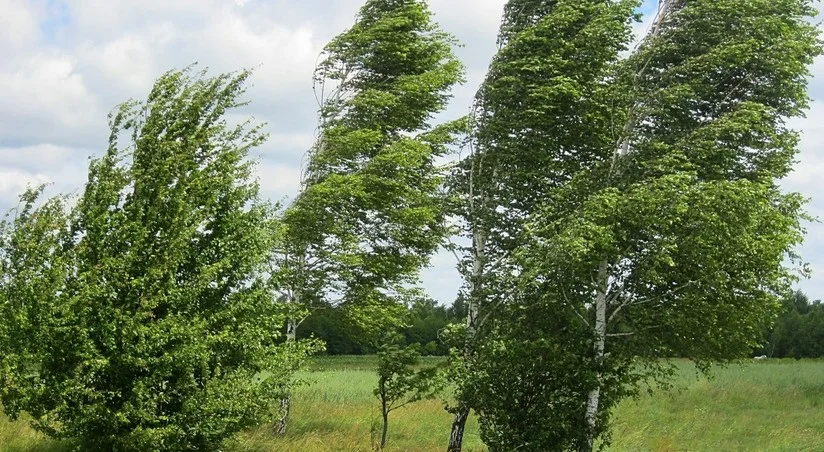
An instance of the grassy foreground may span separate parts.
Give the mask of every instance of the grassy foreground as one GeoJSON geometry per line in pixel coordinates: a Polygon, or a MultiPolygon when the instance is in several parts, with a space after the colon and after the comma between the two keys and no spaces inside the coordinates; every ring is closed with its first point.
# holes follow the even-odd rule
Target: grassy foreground
{"type": "MultiPolygon", "coordinates": [[[[697,379],[693,365],[680,361],[676,390],[670,393],[660,392],[622,403],[615,411],[613,451],[824,451],[824,361],[769,360],[715,369],[713,380],[697,379]]],[[[246,434],[227,448],[231,452],[296,451],[371,451],[371,439],[379,421],[372,389],[376,379],[372,370],[375,362],[373,357],[329,357],[318,359],[305,376],[310,383],[294,396],[291,427],[284,438],[273,438],[266,427],[246,434]]],[[[451,419],[438,400],[420,402],[391,413],[389,450],[412,451],[439,451],[444,449],[451,419]]],[[[10,422],[0,414],[0,452],[61,452],[69,450],[68,445],[46,439],[30,429],[25,421],[10,422]]],[[[484,451],[475,418],[470,418],[465,441],[467,451],[484,451]]]]}

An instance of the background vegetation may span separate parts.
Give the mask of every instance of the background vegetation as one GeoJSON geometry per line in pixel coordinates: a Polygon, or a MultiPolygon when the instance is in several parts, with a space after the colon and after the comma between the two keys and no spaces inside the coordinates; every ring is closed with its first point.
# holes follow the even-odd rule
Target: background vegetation
{"type": "MultiPolygon", "coordinates": [[[[752,351],[754,356],[765,355],[776,358],[824,358],[824,303],[820,300],[813,300],[803,292],[798,291],[782,300],[782,309],[774,326],[765,333],[764,344],[752,351]]],[[[432,301],[421,300],[409,307],[407,317],[407,327],[403,330],[406,345],[419,344],[423,355],[445,355],[449,350],[438,336],[447,325],[458,322],[466,316],[466,308],[463,299],[459,297],[452,306],[440,306],[432,301]]],[[[352,329],[339,309],[330,308],[314,312],[305,322],[303,328],[299,333],[299,337],[306,338],[315,337],[327,343],[327,355],[361,355],[374,353],[374,349],[363,342],[356,330],[352,329]]]]}

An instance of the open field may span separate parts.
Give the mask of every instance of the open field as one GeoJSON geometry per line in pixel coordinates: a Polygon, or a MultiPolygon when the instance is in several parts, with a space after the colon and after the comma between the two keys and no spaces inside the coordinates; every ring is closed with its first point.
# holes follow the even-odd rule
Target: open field
{"type": "MultiPolygon", "coordinates": [[[[712,380],[696,379],[694,369],[690,363],[679,362],[678,389],[670,394],[660,392],[622,403],[615,412],[613,451],[824,451],[824,361],[769,360],[716,369],[712,380]]],[[[295,451],[367,451],[371,449],[371,437],[378,424],[377,406],[371,391],[376,379],[371,369],[375,362],[373,357],[331,357],[318,359],[305,376],[311,383],[295,395],[289,432],[285,437],[274,439],[265,428],[244,435],[227,449],[232,452],[295,451]]],[[[389,450],[408,451],[443,451],[451,418],[442,408],[441,401],[422,401],[391,414],[389,450]]],[[[12,423],[0,416],[0,452],[60,452],[69,450],[68,445],[48,440],[32,431],[23,420],[12,423]]],[[[467,451],[483,451],[475,419],[471,417],[465,443],[467,451]]]]}

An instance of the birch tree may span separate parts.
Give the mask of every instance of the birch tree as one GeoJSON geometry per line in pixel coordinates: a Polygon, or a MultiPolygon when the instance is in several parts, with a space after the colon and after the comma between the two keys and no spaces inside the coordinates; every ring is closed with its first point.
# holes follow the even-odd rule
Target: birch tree
{"type": "Polygon", "coordinates": [[[296,327],[312,310],[333,304],[344,306],[356,322],[374,337],[400,314],[400,301],[414,297],[419,273],[443,241],[448,229],[444,225],[445,205],[441,191],[444,170],[438,162],[463,126],[461,121],[433,125],[433,116],[444,110],[454,85],[462,81],[464,68],[451,51],[456,41],[437,26],[425,2],[418,0],[368,0],[361,9],[353,26],[327,44],[315,73],[315,89],[320,106],[317,141],[308,154],[300,194],[284,215],[284,249],[278,260],[287,290],[284,295],[292,309],[287,325],[287,336],[294,341],[296,327]]]}
{"type": "MultiPolygon", "coordinates": [[[[562,76],[551,77],[535,92],[575,94],[569,115],[545,117],[553,133],[538,143],[522,142],[526,149],[561,150],[572,155],[555,186],[549,186],[525,223],[522,242],[511,254],[518,270],[503,316],[488,342],[490,350],[509,353],[518,365],[492,367],[492,359],[477,384],[485,399],[479,407],[485,439],[493,450],[539,450],[566,449],[591,450],[608,442],[609,411],[620,400],[638,390],[641,382],[652,379],[665,384],[673,368],[659,359],[674,356],[690,357],[705,372],[711,364],[747,355],[776,312],[780,296],[796,274],[784,265],[802,239],[803,199],[797,194],[782,192],[776,183],[791,171],[799,136],[786,126],[788,119],[802,114],[808,103],[806,91],[809,64],[821,51],[817,30],[808,20],[816,13],[808,0],[675,0],[662,2],[646,38],[625,59],[618,58],[626,39],[589,39],[595,30],[616,30],[606,36],[624,36],[632,8],[620,14],[595,14],[599,11],[618,11],[616,1],[557,2],[536,26],[521,32],[515,42],[545,35],[547,45],[532,47],[524,62],[551,61],[550,69],[568,69],[562,76]],[[522,392],[496,393],[494,384],[521,381],[522,392]],[[579,59],[559,59],[551,51],[570,48],[579,59]],[[600,66],[587,59],[605,55],[607,64],[600,66]],[[594,67],[598,70],[590,79],[581,76],[594,67]],[[514,394],[521,398],[516,405],[509,400],[514,394]],[[570,133],[578,140],[561,141],[570,133]],[[548,429],[560,435],[541,434],[548,429]]],[[[544,97],[543,107],[551,111],[571,104],[562,97],[544,97]]]]}
{"type": "Polygon", "coordinates": [[[562,186],[589,161],[594,150],[611,140],[598,130],[607,120],[603,86],[599,83],[619,52],[629,41],[633,2],[571,2],[512,0],[505,5],[498,43],[500,48],[476,97],[473,118],[470,156],[462,162],[454,186],[470,243],[463,266],[469,309],[463,346],[453,357],[454,379],[458,384],[457,402],[448,451],[460,451],[464,426],[471,407],[478,408],[485,396],[473,379],[483,373],[474,368],[476,360],[486,360],[484,342],[491,323],[516,289],[512,276],[521,272],[512,254],[520,245],[526,221],[549,191],[562,186]]]}

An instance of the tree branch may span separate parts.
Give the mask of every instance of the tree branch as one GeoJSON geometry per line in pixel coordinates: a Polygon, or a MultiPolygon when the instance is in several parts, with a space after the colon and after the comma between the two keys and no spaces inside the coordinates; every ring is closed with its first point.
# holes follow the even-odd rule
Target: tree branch
{"type": "Polygon", "coordinates": [[[566,303],[572,310],[587,326],[590,330],[592,327],[588,320],[585,318],[571,302],[568,298],[565,292],[563,285],[560,285],[561,293],[566,303]]]}
{"type": "Polygon", "coordinates": [[[623,337],[635,335],[637,333],[644,331],[661,328],[665,325],[655,325],[650,327],[642,328],[642,329],[631,332],[611,333],[606,334],[607,337],[623,337]]]}

